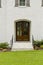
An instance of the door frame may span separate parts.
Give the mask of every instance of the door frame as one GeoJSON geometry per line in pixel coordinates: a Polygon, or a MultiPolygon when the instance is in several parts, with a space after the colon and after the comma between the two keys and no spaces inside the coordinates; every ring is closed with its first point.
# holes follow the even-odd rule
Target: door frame
{"type": "MultiPolygon", "coordinates": [[[[29,42],[31,42],[32,38],[31,40],[32,36],[31,38],[31,21],[26,19],[19,19],[14,21],[14,25],[15,31],[14,32],[15,38],[14,38],[17,43],[18,41],[16,39],[16,23],[20,21],[26,21],[30,23],[30,41],[28,41],[29,42]]],[[[24,42],[24,41],[20,41],[23,42],[24,42]]],[[[27,41],[25,41],[26,43],[27,41]]]]}

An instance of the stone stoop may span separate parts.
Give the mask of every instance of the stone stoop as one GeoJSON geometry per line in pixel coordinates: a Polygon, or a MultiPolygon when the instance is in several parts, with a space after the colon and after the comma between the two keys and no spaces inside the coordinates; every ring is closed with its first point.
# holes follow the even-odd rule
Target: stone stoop
{"type": "Polygon", "coordinates": [[[11,52],[12,51],[24,51],[35,50],[32,48],[12,48],[11,52]]]}

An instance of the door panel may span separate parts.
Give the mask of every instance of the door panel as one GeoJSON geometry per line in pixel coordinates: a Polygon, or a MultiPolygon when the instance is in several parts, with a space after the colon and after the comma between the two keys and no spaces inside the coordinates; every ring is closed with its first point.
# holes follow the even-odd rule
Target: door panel
{"type": "Polygon", "coordinates": [[[30,41],[30,23],[25,21],[19,21],[21,22],[16,22],[16,41],[30,41]]]}

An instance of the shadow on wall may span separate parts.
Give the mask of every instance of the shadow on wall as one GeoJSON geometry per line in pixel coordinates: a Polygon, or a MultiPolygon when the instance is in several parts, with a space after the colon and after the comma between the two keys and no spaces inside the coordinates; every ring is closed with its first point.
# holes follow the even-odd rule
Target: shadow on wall
{"type": "Polygon", "coordinates": [[[10,41],[10,49],[12,49],[13,43],[13,34],[12,37],[10,41]]]}

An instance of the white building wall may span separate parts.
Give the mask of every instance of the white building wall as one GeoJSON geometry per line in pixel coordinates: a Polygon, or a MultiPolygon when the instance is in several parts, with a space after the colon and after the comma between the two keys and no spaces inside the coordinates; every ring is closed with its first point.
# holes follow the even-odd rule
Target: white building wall
{"type": "Polygon", "coordinates": [[[32,35],[33,35],[35,40],[38,40],[43,39],[43,28],[42,30],[43,24],[43,7],[41,7],[42,2],[40,1],[42,0],[30,0],[30,7],[15,7],[15,0],[7,0],[7,24],[8,22],[7,29],[7,37],[8,41],[9,41],[11,37],[14,33],[14,21],[20,19],[24,19],[31,20],[32,26],[32,35]],[[10,27],[10,28],[9,29],[9,27],[10,27]],[[9,31],[9,32],[8,33],[8,31],[9,31]],[[9,34],[9,35],[8,36],[8,34],[9,34]]]}
{"type": "MultiPolygon", "coordinates": [[[[0,20],[1,22],[0,22],[0,30],[1,32],[0,32],[0,36],[1,38],[0,38],[0,42],[2,42],[2,41],[6,41],[10,43],[10,41],[12,37],[12,34],[14,36],[14,44],[18,42],[15,42],[15,24],[14,23],[15,23],[15,20],[18,20],[18,19],[26,19],[31,21],[31,33],[34,37],[35,40],[40,40],[43,39],[43,7],[41,6],[42,3],[41,3],[41,0],[30,0],[30,7],[15,7],[15,0],[2,0],[2,8],[0,8],[0,20]]],[[[30,47],[29,44],[26,45],[26,44],[25,45],[23,44],[23,46],[22,47],[27,46],[28,47],[28,46],[30,47]]],[[[17,45],[20,45],[20,44],[15,45],[15,47],[21,47],[17,45]]],[[[28,43],[26,42],[26,43],[28,43]]],[[[22,44],[21,45],[22,45],[22,44]]]]}
{"type": "Polygon", "coordinates": [[[41,0],[30,0],[30,7],[15,7],[15,0],[7,0],[7,40],[9,43],[12,37],[13,34],[14,38],[14,41],[13,48],[32,48],[32,41],[30,42],[24,42],[26,43],[22,42],[16,42],[15,39],[15,24],[14,26],[15,20],[23,19],[26,19],[31,21],[31,35],[33,35],[35,40],[38,40],[43,39],[43,29],[42,31],[43,23],[43,8],[41,6],[41,0]]]}
{"type": "Polygon", "coordinates": [[[6,42],[6,5],[5,7],[6,3],[6,0],[1,0],[1,4],[0,13],[0,42],[6,42]]]}

